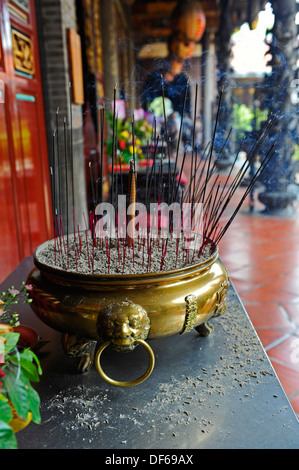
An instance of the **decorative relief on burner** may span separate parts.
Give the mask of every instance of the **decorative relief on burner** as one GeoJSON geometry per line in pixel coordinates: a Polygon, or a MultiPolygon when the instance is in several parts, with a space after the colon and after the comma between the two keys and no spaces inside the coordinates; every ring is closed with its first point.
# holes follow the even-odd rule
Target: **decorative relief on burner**
{"type": "Polygon", "coordinates": [[[186,304],[186,311],[185,320],[183,328],[181,332],[181,334],[183,334],[192,330],[195,324],[197,316],[197,299],[195,295],[191,294],[187,296],[186,296],[185,300],[186,304]]]}
{"type": "Polygon", "coordinates": [[[133,350],[136,345],[136,341],[140,339],[144,340],[148,337],[150,329],[150,320],[145,310],[139,305],[135,304],[129,300],[113,303],[104,307],[101,311],[98,318],[98,333],[100,338],[104,341],[111,341],[113,348],[119,351],[133,350]]]}
{"type": "Polygon", "coordinates": [[[223,314],[225,312],[226,308],[226,302],[225,302],[228,289],[229,285],[229,277],[228,280],[224,281],[221,285],[219,290],[216,293],[217,302],[216,304],[215,311],[213,317],[216,317],[223,314]]]}

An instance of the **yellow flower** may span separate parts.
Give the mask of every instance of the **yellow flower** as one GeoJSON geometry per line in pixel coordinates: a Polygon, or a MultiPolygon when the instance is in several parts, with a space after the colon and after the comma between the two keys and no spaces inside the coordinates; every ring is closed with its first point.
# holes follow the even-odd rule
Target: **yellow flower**
{"type": "MultiPolygon", "coordinates": [[[[11,326],[7,324],[2,323],[1,325],[0,323],[0,335],[9,333],[13,331],[11,326]]],[[[0,337],[0,340],[4,342],[6,342],[6,340],[5,339],[0,337]]]]}
{"type": "Polygon", "coordinates": [[[121,132],[120,135],[122,137],[126,139],[128,139],[130,135],[128,131],[126,130],[125,130],[121,132]]]}
{"type": "Polygon", "coordinates": [[[1,300],[0,301],[0,316],[2,314],[4,307],[5,303],[1,300]]]}

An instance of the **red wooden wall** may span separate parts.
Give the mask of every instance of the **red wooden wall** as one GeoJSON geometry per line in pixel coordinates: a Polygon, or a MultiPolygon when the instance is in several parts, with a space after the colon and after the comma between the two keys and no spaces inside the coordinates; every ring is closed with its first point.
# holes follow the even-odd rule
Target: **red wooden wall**
{"type": "Polygon", "coordinates": [[[0,0],[0,228],[0,283],[21,260],[32,254],[35,247],[52,236],[52,222],[49,171],[39,58],[34,0],[0,0]]]}

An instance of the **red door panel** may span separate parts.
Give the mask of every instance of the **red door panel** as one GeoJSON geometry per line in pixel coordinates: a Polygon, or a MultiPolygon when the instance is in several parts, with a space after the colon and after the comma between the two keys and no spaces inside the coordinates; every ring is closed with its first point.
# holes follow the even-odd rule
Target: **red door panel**
{"type": "Polygon", "coordinates": [[[9,172],[0,172],[0,204],[1,223],[3,228],[0,232],[0,282],[18,263],[25,256],[31,255],[36,246],[52,236],[52,215],[49,170],[44,113],[38,47],[34,0],[25,0],[21,2],[13,0],[0,0],[0,88],[5,88],[5,94],[0,92],[0,169],[9,167],[9,172]],[[5,267],[2,262],[2,256],[5,256],[5,267]]]}
{"type": "MultiPolygon", "coordinates": [[[[0,222],[0,255],[1,271],[0,281],[8,275],[11,270],[11,267],[17,265],[20,259],[19,246],[17,234],[15,202],[12,179],[11,161],[8,140],[6,108],[4,103],[0,101],[0,222]]],[[[1,95],[4,96],[4,82],[0,83],[1,95]]]]}
{"type": "Polygon", "coordinates": [[[29,250],[25,250],[25,256],[30,255],[35,248],[42,242],[46,240],[48,235],[47,230],[47,223],[45,211],[45,202],[44,197],[41,158],[41,145],[39,137],[39,130],[35,96],[32,95],[16,94],[19,120],[21,143],[21,152],[20,165],[22,169],[22,176],[24,183],[26,201],[21,202],[21,207],[24,206],[23,211],[27,213],[30,237],[30,243],[29,250]]]}

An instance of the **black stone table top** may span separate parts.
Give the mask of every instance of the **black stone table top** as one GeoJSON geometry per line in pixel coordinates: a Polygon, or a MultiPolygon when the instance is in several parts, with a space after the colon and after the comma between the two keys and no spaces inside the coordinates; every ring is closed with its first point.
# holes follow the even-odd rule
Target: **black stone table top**
{"type": "MultiPolygon", "coordinates": [[[[40,350],[43,374],[39,383],[34,385],[41,398],[41,425],[32,423],[17,435],[19,449],[115,449],[127,451],[134,449],[169,449],[173,450],[206,449],[299,449],[299,423],[283,390],[242,304],[233,286],[229,287],[227,301],[227,311],[223,316],[213,319],[214,331],[207,337],[199,336],[196,331],[159,340],[149,340],[156,359],[155,367],[149,378],[138,386],[127,388],[116,387],[108,384],[101,379],[94,368],[82,375],[75,372],[72,360],[66,357],[62,351],[60,334],[43,324],[33,313],[28,304],[21,306],[21,322],[36,329],[41,339],[49,342],[40,350]]],[[[107,348],[103,354],[102,367],[108,375],[120,379],[120,371],[125,370],[130,380],[142,374],[147,366],[147,354],[143,348],[138,347],[130,353],[120,353],[107,348]]],[[[2,291],[11,285],[17,287],[26,277],[33,264],[31,258],[25,258],[1,286],[2,291]]]]}

